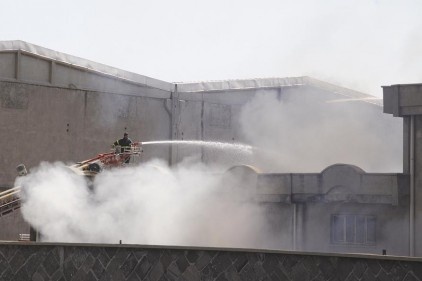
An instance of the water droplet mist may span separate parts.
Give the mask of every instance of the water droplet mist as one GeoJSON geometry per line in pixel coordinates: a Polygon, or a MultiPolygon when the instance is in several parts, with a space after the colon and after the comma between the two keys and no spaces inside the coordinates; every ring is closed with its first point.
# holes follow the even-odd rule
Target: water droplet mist
{"type": "Polygon", "coordinates": [[[257,228],[264,232],[267,227],[263,209],[248,197],[248,183],[232,185],[232,181],[227,176],[223,178],[209,172],[206,166],[201,164],[183,163],[172,169],[161,161],[154,161],[135,167],[105,171],[95,178],[92,191],[88,187],[84,179],[74,174],[62,163],[44,163],[18,182],[23,187],[24,201],[22,208],[23,215],[40,233],[43,241],[110,243],[119,243],[120,239],[124,243],[166,245],[248,247],[264,248],[269,241],[268,234],[257,235],[257,228]]]}

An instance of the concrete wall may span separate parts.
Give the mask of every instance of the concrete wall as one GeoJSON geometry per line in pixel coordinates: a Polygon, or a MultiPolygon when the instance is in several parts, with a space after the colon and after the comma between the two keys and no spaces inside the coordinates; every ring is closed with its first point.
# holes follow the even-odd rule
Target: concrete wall
{"type": "MultiPolygon", "coordinates": [[[[133,141],[153,139],[169,139],[170,117],[166,109],[165,100],[140,96],[122,95],[27,84],[12,82],[0,82],[0,98],[1,102],[0,119],[0,133],[3,137],[1,141],[3,148],[0,153],[0,180],[3,185],[12,185],[16,174],[15,167],[21,163],[25,163],[29,169],[37,165],[42,161],[61,161],[67,163],[87,159],[103,152],[108,152],[112,143],[117,139],[122,137],[124,131],[128,131],[133,141]]],[[[145,151],[144,160],[156,157],[169,158],[169,148],[164,148],[145,151]]]]}
{"type": "MultiPolygon", "coordinates": [[[[5,138],[0,139],[1,146],[10,148],[0,151],[0,186],[11,186],[16,175],[15,166],[23,162],[30,168],[42,161],[80,161],[109,150],[110,144],[116,139],[121,137],[123,131],[128,131],[132,140],[150,141],[155,140],[202,140],[234,143],[250,141],[245,136],[240,125],[240,116],[244,105],[256,95],[280,95],[283,99],[290,100],[293,106],[306,102],[306,109],[313,103],[317,105],[331,98],[332,93],[310,88],[266,89],[229,90],[214,92],[177,93],[179,97],[174,97],[172,93],[157,89],[152,89],[158,93],[156,97],[149,95],[150,88],[139,88],[139,93],[118,93],[56,87],[56,86],[4,81],[0,81],[0,131],[5,138]],[[14,145],[10,147],[11,139],[14,145]]],[[[374,129],[384,141],[382,146],[374,146],[373,134],[367,136],[357,129],[355,134],[361,144],[367,143],[370,149],[357,155],[355,163],[370,169],[380,171],[378,165],[399,161],[401,153],[395,137],[383,138],[387,134],[398,134],[401,130],[401,124],[389,124],[389,120],[383,118],[377,107],[365,104],[349,105],[344,109],[350,111],[355,109],[360,113],[353,121],[350,116],[344,120],[352,122],[351,133],[356,122],[374,129]]],[[[197,155],[204,161],[210,163],[222,163],[227,167],[240,164],[255,164],[264,171],[272,168],[259,160],[205,146],[197,147],[181,145],[171,147],[167,145],[150,145],[144,148],[144,161],[156,157],[165,159],[174,164],[188,156],[197,155]]],[[[293,150],[294,154],[285,156],[286,167],[290,157],[296,162],[303,160],[316,161],[312,151],[305,152],[293,150]]],[[[315,109],[305,114],[314,115],[317,120],[322,113],[329,114],[329,109],[315,109]]],[[[319,170],[333,163],[329,161],[320,161],[319,170]]],[[[339,109],[331,114],[341,120],[339,109]]],[[[343,145],[347,155],[347,144],[343,145]]]]}
{"type": "Polygon", "coordinates": [[[7,241],[18,241],[20,238],[20,234],[30,234],[30,227],[28,223],[24,220],[21,213],[19,209],[10,212],[6,213],[0,211],[0,240],[7,241]]]}
{"type": "Polygon", "coordinates": [[[416,280],[422,280],[421,259],[397,257],[354,255],[332,255],[328,256],[309,253],[299,253],[234,249],[129,246],[58,244],[24,244],[0,243],[0,280],[7,280],[116,280],[259,280],[416,280]]]}
{"type": "MultiPolygon", "coordinates": [[[[16,174],[14,170],[17,164],[24,163],[30,168],[36,166],[42,161],[56,161],[71,162],[84,160],[103,152],[109,152],[110,144],[122,136],[124,131],[130,132],[132,140],[168,139],[170,135],[171,121],[168,100],[171,96],[174,86],[170,83],[124,71],[20,41],[0,41],[0,131],[2,136],[1,147],[9,147],[0,151],[0,187],[12,186],[16,174]]],[[[145,151],[145,160],[156,156],[169,159],[170,148],[145,151]]]]}
{"type": "MultiPolygon", "coordinates": [[[[401,122],[395,123],[387,116],[382,114],[379,105],[365,102],[336,104],[337,110],[332,110],[333,106],[325,104],[326,101],[342,98],[367,98],[367,95],[306,77],[240,80],[174,84],[132,73],[20,41],[0,41],[0,96],[1,100],[0,115],[0,129],[3,137],[14,134],[14,148],[3,149],[0,155],[0,186],[12,186],[15,175],[14,167],[22,162],[32,167],[44,160],[79,161],[108,150],[109,144],[128,130],[133,140],[202,140],[231,142],[249,142],[240,125],[240,118],[243,107],[257,95],[272,95],[283,101],[304,107],[304,114],[317,118],[341,118],[344,112],[358,112],[349,116],[346,125],[353,132],[357,124],[366,124],[383,139],[383,146],[370,145],[374,143],[373,136],[358,131],[352,136],[371,147],[363,153],[373,159],[351,163],[373,171],[382,163],[394,162],[401,154],[397,146],[396,132],[401,132],[401,122]]],[[[257,164],[256,159],[248,159],[231,155],[227,151],[219,153],[207,147],[166,146],[162,145],[145,148],[145,160],[156,156],[175,164],[188,156],[197,155],[204,161],[225,163],[227,167],[238,164],[257,164]]],[[[294,151],[288,157],[306,158],[305,150],[294,151]]],[[[0,140],[1,147],[11,146],[7,137],[0,140]]],[[[333,163],[329,162],[319,165],[320,170],[333,163]]],[[[286,128],[280,127],[287,136],[290,132],[286,128]]],[[[308,162],[317,157],[308,154],[308,162]]],[[[257,163],[262,167],[266,163],[257,163]]]]}
{"type": "MultiPolygon", "coordinates": [[[[245,167],[238,167],[229,171],[240,176],[243,192],[252,192],[250,200],[257,202],[265,211],[265,221],[262,225],[266,227],[249,234],[255,246],[261,249],[273,249],[328,252],[368,253],[379,254],[384,250],[393,255],[409,255],[409,204],[408,177],[394,174],[368,174],[356,167],[348,165],[334,165],[317,174],[258,174],[252,169],[245,167]],[[341,222],[333,221],[337,218],[341,218],[341,222]]],[[[9,229],[5,231],[0,231],[0,240],[17,240],[19,233],[28,233],[29,229],[26,224],[26,232],[17,226],[24,222],[19,210],[0,218],[0,229],[9,229]]],[[[58,242],[61,237],[56,237],[58,242]]]]}
{"type": "Polygon", "coordinates": [[[256,198],[268,207],[268,218],[273,226],[273,232],[277,238],[271,248],[282,249],[338,253],[380,253],[384,250],[393,255],[409,255],[409,182],[407,176],[388,174],[367,174],[357,167],[347,165],[334,165],[317,174],[259,174],[257,183],[256,198]],[[333,236],[340,226],[340,234],[345,239],[337,239],[333,236]],[[337,217],[346,220],[352,219],[353,221],[344,221],[339,225],[333,220],[337,217]],[[372,225],[367,222],[370,218],[372,225]]]}
{"type": "Polygon", "coordinates": [[[418,238],[422,233],[422,194],[421,190],[422,184],[422,175],[421,171],[422,163],[422,84],[405,84],[403,85],[395,85],[383,87],[384,101],[384,112],[391,114],[396,117],[403,117],[404,128],[403,135],[403,155],[404,173],[409,174],[409,192],[410,196],[409,205],[409,229],[410,251],[411,255],[422,256],[422,242],[418,238]]]}

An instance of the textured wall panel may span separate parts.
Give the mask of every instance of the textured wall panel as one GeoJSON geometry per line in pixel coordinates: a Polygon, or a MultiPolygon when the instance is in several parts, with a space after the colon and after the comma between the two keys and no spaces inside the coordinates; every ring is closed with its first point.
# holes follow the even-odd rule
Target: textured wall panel
{"type": "Polygon", "coordinates": [[[25,81],[29,81],[46,83],[50,82],[50,61],[36,57],[32,56],[24,55],[22,53],[21,58],[20,71],[21,79],[25,81]]]}
{"type": "MultiPolygon", "coordinates": [[[[156,98],[148,98],[139,96],[121,95],[44,86],[40,86],[11,82],[0,82],[0,135],[3,136],[0,145],[9,149],[0,150],[0,185],[12,185],[16,176],[15,166],[23,162],[29,169],[37,165],[42,161],[57,161],[70,162],[88,159],[100,153],[108,152],[112,143],[118,138],[122,137],[124,131],[128,131],[133,141],[162,140],[168,139],[170,134],[170,117],[165,107],[165,100],[156,98]],[[10,145],[10,139],[13,135],[14,145],[10,145]]],[[[149,146],[144,149],[145,153],[143,159],[160,158],[169,159],[169,147],[157,147],[149,146]]]]}
{"type": "Polygon", "coordinates": [[[16,75],[16,53],[14,52],[7,52],[3,53],[0,53],[0,77],[10,79],[14,79],[16,75]]]}
{"type": "Polygon", "coordinates": [[[77,246],[69,245],[62,246],[50,245],[14,245],[0,244],[0,280],[37,280],[41,281],[54,280],[123,280],[302,280],[408,280],[422,280],[421,259],[409,259],[389,257],[349,256],[324,256],[282,252],[276,253],[219,250],[146,248],[134,247],[77,246]]]}

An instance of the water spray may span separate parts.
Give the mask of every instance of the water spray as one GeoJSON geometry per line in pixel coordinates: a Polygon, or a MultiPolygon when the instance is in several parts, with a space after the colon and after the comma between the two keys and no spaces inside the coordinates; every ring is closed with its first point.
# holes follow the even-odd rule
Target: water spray
{"type": "Polygon", "coordinates": [[[336,103],[349,102],[360,101],[364,101],[375,105],[383,107],[382,106],[382,105],[377,103],[376,101],[382,100],[382,98],[372,97],[366,97],[362,98],[347,98],[337,99],[326,101],[326,103],[336,103]]]}
{"type": "Polygon", "coordinates": [[[162,140],[160,141],[152,141],[142,142],[142,145],[155,144],[170,144],[189,145],[204,146],[212,148],[220,149],[224,150],[225,149],[232,149],[248,154],[252,154],[253,150],[253,147],[249,145],[238,143],[233,143],[217,142],[211,141],[189,140],[162,140]]]}

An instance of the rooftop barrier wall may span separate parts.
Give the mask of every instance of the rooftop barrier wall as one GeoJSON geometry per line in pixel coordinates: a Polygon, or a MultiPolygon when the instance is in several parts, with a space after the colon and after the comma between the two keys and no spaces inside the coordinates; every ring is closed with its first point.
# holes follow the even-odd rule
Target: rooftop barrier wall
{"type": "Polygon", "coordinates": [[[130,245],[51,244],[41,243],[34,244],[0,243],[0,280],[422,280],[422,272],[421,259],[385,256],[351,255],[326,255],[314,253],[309,253],[231,249],[135,246],[130,245]]]}

